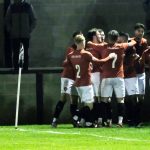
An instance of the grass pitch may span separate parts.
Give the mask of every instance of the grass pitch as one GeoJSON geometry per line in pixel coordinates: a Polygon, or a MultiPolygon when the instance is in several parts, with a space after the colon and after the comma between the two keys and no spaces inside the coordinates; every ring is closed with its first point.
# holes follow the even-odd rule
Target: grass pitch
{"type": "Polygon", "coordinates": [[[72,125],[59,125],[58,128],[54,129],[47,125],[34,125],[32,126],[20,126],[17,130],[13,128],[15,127],[9,126],[1,126],[0,129],[0,150],[150,150],[150,126],[147,126],[143,128],[138,129],[134,128],[126,128],[128,127],[122,128],[87,128],[83,129],[79,128],[73,128],[72,125]]]}

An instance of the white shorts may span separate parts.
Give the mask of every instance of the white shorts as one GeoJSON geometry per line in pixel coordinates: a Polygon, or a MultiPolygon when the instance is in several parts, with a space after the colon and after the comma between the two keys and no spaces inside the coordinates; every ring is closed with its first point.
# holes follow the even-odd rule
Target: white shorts
{"type": "Polygon", "coordinates": [[[144,95],[145,93],[145,73],[141,73],[143,74],[137,74],[138,82],[138,86],[139,94],[144,95]]]}
{"type": "Polygon", "coordinates": [[[94,72],[96,73],[92,73],[91,76],[91,80],[94,92],[94,96],[100,96],[100,72],[94,72]]]}
{"type": "Polygon", "coordinates": [[[61,93],[66,93],[71,95],[71,89],[74,83],[74,80],[72,80],[68,78],[61,78],[61,93]]]}
{"type": "Polygon", "coordinates": [[[113,89],[117,98],[121,98],[125,97],[125,86],[124,79],[119,77],[115,77],[117,78],[106,78],[102,79],[101,86],[101,97],[112,97],[113,89]]]}
{"type": "Polygon", "coordinates": [[[137,77],[133,77],[131,78],[127,78],[123,79],[125,80],[125,83],[126,95],[134,95],[139,94],[138,87],[138,78],[137,77]]]}
{"type": "Polygon", "coordinates": [[[89,103],[93,103],[94,101],[94,94],[92,85],[88,85],[90,86],[86,86],[76,87],[79,97],[80,95],[81,101],[82,102],[89,103]]]}

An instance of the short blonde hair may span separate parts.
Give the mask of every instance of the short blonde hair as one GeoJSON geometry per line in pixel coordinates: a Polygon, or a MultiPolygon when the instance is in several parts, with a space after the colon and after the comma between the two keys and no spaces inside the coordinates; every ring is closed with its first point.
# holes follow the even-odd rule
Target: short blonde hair
{"type": "Polygon", "coordinates": [[[82,35],[79,35],[75,36],[74,40],[75,44],[79,44],[83,42],[84,40],[85,42],[85,37],[82,35]]]}

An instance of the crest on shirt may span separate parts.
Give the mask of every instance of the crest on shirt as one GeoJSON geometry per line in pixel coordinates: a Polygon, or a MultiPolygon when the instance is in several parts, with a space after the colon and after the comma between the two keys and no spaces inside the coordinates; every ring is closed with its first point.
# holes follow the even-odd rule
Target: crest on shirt
{"type": "Polygon", "coordinates": [[[64,91],[67,91],[67,87],[64,87],[64,91]]]}

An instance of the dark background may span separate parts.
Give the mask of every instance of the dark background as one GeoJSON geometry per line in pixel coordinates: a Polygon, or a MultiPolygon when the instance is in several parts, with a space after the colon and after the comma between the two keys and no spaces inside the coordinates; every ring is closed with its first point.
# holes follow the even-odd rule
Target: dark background
{"type": "MultiPolygon", "coordinates": [[[[30,56],[30,67],[50,67],[61,66],[61,63],[64,58],[64,54],[67,48],[71,43],[71,37],[73,32],[77,30],[82,30],[85,35],[90,28],[95,27],[104,29],[105,33],[112,29],[120,31],[128,32],[132,37],[134,24],[138,22],[144,23],[145,19],[145,15],[142,4],[143,0],[26,0],[32,3],[36,12],[38,20],[36,28],[32,34],[31,39],[29,52],[30,56]]],[[[15,108],[16,95],[17,83],[17,75],[0,75],[0,124],[14,124],[15,108]]],[[[21,92],[20,116],[19,117],[20,123],[26,124],[31,123],[36,123],[36,103],[35,80],[35,74],[31,75],[23,75],[22,79],[21,92]]],[[[59,99],[60,95],[60,74],[49,74],[44,76],[44,123],[50,123],[53,111],[56,103],[59,99]]],[[[9,34],[5,32],[4,25],[4,19],[5,11],[10,1],[8,0],[0,0],[0,66],[2,68],[11,66],[9,57],[10,53],[9,34]]],[[[146,98],[143,109],[143,117],[145,121],[150,121],[150,113],[149,90],[147,87],[146,98]]],[[[61,117],[60,121],[67,122],[70,118],[70,114],[67,105],[61,117]]]]}

